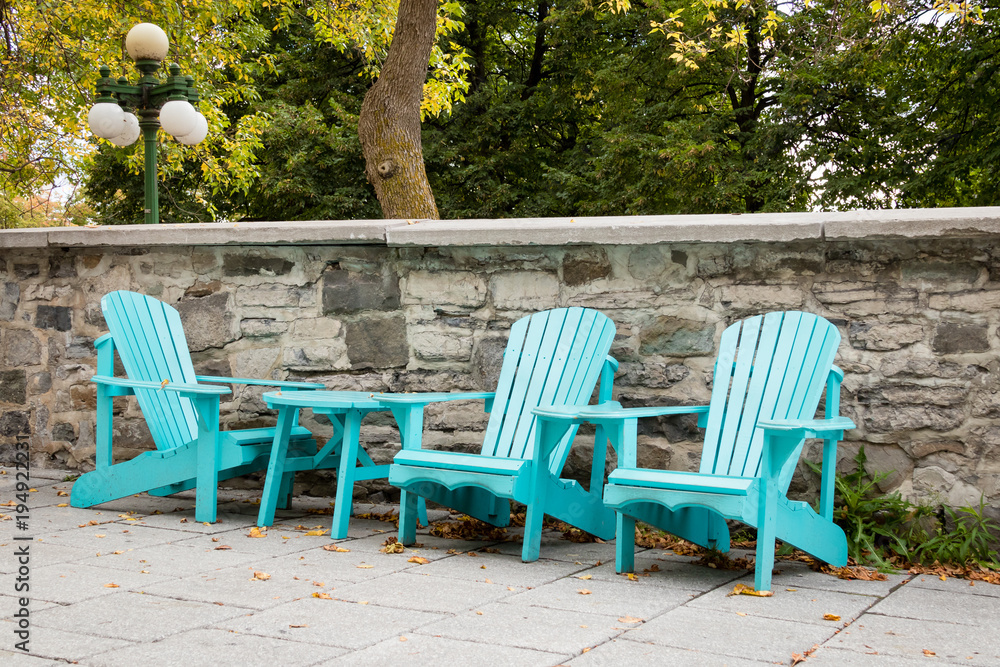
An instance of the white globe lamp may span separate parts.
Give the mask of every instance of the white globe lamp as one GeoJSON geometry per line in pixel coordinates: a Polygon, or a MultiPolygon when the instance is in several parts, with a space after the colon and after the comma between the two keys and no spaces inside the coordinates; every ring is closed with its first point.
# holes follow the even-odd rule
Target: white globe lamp
{"type": "Polygon", "coordinates": [[[164,104],[160,110],[159,119],[161,127],[170,134],[176,137],[185,136],[194,131],[197,121],[198,113],[187,100],[170,100],[164,104]]]}
{"type": "Polygon", "coordinates": [[[134,114],[126,112],[124,118],[123,128],[120,134],[108,139],[115,145],[121,147],[127,146],[132,144],[140,137],[140,128],[138,119],[134,114]]]}
{"type": "Polygon", "coordinates": [[[166,33],[159,27],[151,23],[140,23],[133,27],[126,36],[126,49],[133,60],[148,60],[163,61],[167,54],[169,43],[166,33]]]}
{"type": "Polygon", "coordinates": [[[207,120],[204,115],[199,112],[196,115],[196,122],[194,130],[187,135],[179,136],[175,135],[179,142],[186,145],[196,145],[206,138],[208,131],[208,125],[207,120]]]}
{"type": "Polygon", "coordinates": [[[99,137],[109,139],[121,133],[125,114],[118,104],[113,102],[97,102],[88,113],[88,123],[93,133],[99,137]]]}

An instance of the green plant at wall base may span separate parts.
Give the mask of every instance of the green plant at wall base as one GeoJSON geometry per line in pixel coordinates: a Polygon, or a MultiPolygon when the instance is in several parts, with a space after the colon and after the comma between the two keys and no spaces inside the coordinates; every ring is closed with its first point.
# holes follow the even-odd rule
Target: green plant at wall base
{"type": "MultiPolygon", "coordinates": [[[[963,566],[973,562],[980,566],[995,569],[1000,568],[996,552],[989,547],[996,539],[997,526],[983,514],[983,500],[978,508],[967,507],[956,510],[948,507],[936,509],[928,505],[912,503],[902,498],[899,492],[880,494],[877,485],[892,473],[868,474],[865,469],[867,459],[863,446],[854,459],[857,466],[854,472],[836,476],[834,521],[843,528],[847,537],[849,556],[859,563],[872,565],[881,570],[890,570],[916,563],[945,563],[963,566]]],[[[816,473],[820,472],[817,466],[810,465],[816,473]]]]}
{"type": "Polygon", "coordinates": [[[917,559],[922,562],[961,563],[975,563],[983,568],[998,569],[998,553],[991,546],[996,543],[995,533],[1000,532],[1000,526],[984,515],[985,502],[981,496],[979,507],[964,507],[956,510],[945,506],[942,513],[948,518],[937,527],[936,534],[917,546],[917,559]]]}

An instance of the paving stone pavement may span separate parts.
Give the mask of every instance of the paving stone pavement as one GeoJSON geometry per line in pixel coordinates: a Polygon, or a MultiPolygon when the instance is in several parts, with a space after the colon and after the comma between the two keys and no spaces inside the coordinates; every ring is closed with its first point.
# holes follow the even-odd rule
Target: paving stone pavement
{"type": "MultiPolygon", "coordinates": [[[[379,547],[396,532],[391,522],[355,517],[346,540],[329,540],[328,531],[330,498],[296,498],[294,509],[282,512],[264,538],[248,537],[257,515],[255,492],[222,490],[218,523],[195,523],[192,493],[164,498],[139,495],[89,509],[70,508],[65,472],[33,471],[26,530],[18,530],[16,508],[0,505],[0,618],[0,664],[11,667],[70,663],[95,666],[260,664],[266,661],[289,665],[488,663],[492,665],[612,665],[650,663],[744,666],[792,663],[794,653],[808,657],[804,665],[1000,665],[1000,586],[922,575],[894,575],[884,582],[846,581],[812,571],[798,562],[779,562],[771,599],[728,595],[736,583],[752,583],[751,573],[706,568],[667,551],[645,550],[637,555],[637,581],[614,574],[614,544],[576,544],[546,533],[538,563],[521,563],[519,543],[446,540],[421,531],[420,546],[398,554],[382,554],[379,547]],[[15,549],[30,544],[29,585],[30,652],[17,650],[18,570],[15,549]]],[[[0,476],[0,504],[15,499],[14,470],[0,476]]],[[[355,513],[381,513],[395,508],[357,505],[355,513]]],[[[445,511],[431,511],[432,520],[448,517],[445,511]]]]}

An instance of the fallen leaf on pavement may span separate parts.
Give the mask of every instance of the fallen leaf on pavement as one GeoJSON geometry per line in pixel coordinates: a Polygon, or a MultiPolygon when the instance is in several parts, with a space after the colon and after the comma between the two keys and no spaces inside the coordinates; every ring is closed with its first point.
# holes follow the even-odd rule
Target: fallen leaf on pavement
{"type": "Polygon", "coordinates": [[[370,569],[374,567],[373,565],[367,564],[361,564],[356,566],[357,568],[364,569],[370,569]]]}
{"type": "Polygon", "coordinates": [[[252,579],[255,580],[267,580],[271,578],[271,575],[260,571],[254,571],[252,579]]]}
{"type": "Polygon", "coordinates": [[[406,561],[419,564],[428,564],[430,561],[426,558],[418,556],[414,556],[410,558],[406,561]]]}
{"type": "Polygon", "coordinates": [[[590,595],[591,591],[587,589],[579,589],[577,592],[582,595],[590,595]]]}
{"type": "Polygon", "coordinates": [[[266,537],[266,528],[262,531],[259,527],[253,526],[249,532],[248,537],[253,538],[262,538],[266,537]]]}
{"type": "Polygon", "coordinates": [[[841,619],[842,618],[838,615],[829,613],[827,613],[823,615],[823,619],[829,621],[840,621],[841,619]]]}
{"type": "Polygon", "coordinates": [[[109,584],[105,584],[104,587],[109,588],[119,588],[119,585],[114,583],[107,583],[109,584]]]}
{"type": "Polygon", "coordinates": [[[735,585],[734,590],[728,594],[728,596],[739,595],[745,595],[761,597],[769,597],[773,596],[773,591],[756,591],[753,587],[740,583],[735,585]]]}
{"type": "Polygon", "coordinates": [[[231,550],[231,547],[227,545],[220,545],[216,547],[215,546],[214,550],[231,550]]]}
{"type": "Polygon", "coordinates": [[[56,506],[62,508],[62,507],[66,507],[70,506],[66,503],[61,503],[56,506]]]}
{"type": "Polygon", "coordinates": [[[311,594],[313,598],[323,599],[327,600],[331,600],[333,598],[327,593],[319,592],[315,592],[311,594]]]}
{"type": "Polygon", "coordinates": [[[923,649],[922,653],[926,656],[935,656],[936,654],[935,652],[928,649],[923,649]]]}
{"type": "Polygon", "coordinates": [[[308,624],[291,624],[290,623],[289,628],[305,628],[309,627],[308,624]]]}
{"type": "Polygon", "coordinates": [[[341,552],[343,553],[351,550],[337,545],[332,544],[328,544],[323,546],[322,548],[327,551],[336,552],[341,552]]]}
{"type": "Polygon", "coordinates": [[[325,530],[315,530],[306,532],[305,535],[310,536],[321,536],[327,533],[329,531],[324,529],[325,530]]]}
{"type": "Polygon", "coordinates": [[[578,578],[578,579],[585,580],[590,580],[592,579],[592,575],[588,575],[583,575],[579,577],[578,578]]]}
{"type": "Polygon", "coordinates": [[[644,619],[630,616],[626,615],[617,619],[619,622],[626,623],[638,623],[643,622],[644,619]]]}

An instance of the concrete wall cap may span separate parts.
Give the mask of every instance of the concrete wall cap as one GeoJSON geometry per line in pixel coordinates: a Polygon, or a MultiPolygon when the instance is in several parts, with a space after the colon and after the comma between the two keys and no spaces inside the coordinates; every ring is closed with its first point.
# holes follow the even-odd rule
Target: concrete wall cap
{"type": "Polygon", "coordinates": [[[736,243],[908,238],[974,238],[1000,235],[1000,207],[913,209],[747,214],[673,215],[457,220],[383,220],[256,222],[98,226],[0,230],[0,248],[217,245],[336,245],[357,244],[404,247],[489,246],[632,245],[666,243],[736,243]]]}

